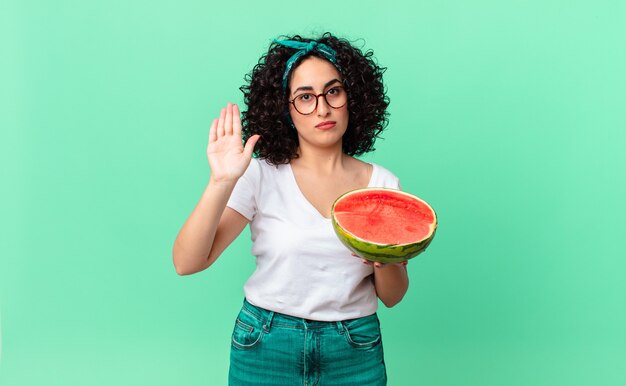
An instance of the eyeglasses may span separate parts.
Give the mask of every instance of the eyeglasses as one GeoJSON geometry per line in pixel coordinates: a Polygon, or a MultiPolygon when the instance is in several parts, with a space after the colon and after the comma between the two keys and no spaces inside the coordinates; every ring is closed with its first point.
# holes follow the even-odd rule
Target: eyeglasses
{"type": "Polygon", "coordinates": [[[294,105],[295,110],[302,115],[308,115],[313,113],[317,108],[318,104],[318,100],[320,96],[324,97],[326,104],[332,108],[337,109],[346,105],[348,99],[347,94],[343,87],[336,86],[323,93],[319,94],[307,93],[300,94],[288,102],[294,105]]]}

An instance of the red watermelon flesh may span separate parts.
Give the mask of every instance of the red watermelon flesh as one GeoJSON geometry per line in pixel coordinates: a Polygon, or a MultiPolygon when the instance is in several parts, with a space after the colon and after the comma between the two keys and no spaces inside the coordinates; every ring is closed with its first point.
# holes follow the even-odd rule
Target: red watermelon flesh
{"type": "Polygon", "coordinates": [[[434,212],[429,205],[413,196],[404,194],[398,191],[376,190],[365,190],[351,194],[337,202],[334,208],[336,220],[342,228],[360,239],[379,244],[405,244],[414,243],[425,239],[432,235],[436,220],[434,212]]]}

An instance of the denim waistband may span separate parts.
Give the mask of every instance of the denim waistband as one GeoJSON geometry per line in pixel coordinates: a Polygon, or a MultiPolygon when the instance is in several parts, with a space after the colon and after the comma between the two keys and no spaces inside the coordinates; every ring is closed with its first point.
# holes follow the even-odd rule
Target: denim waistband
{"type": "Polygon", "coordinates": [[[244,298],[243,307],[243,311],[248,313],[252,316],[258,318],[263,323],[263,329],[267,331],[272,327],[277,327],[297,329],[326,329],[330,328],[335,329],[340,333],[344,333],[344,325],[345,321],[318,321],[301,318],[288,315],[272,311],[253,305],[244,298]]]}

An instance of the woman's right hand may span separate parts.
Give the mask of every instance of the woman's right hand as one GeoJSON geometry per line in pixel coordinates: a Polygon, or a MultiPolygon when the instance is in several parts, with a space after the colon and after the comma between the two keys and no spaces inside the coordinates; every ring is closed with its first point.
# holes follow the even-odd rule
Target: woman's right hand
{"type": "Polygon", "coordinates": [[[211,125],[209,135],[209,141],[207,149],[207,155],[211,171],[211,179],[215,182],[234,182],[243,175],[251,160],[254,147],[260,136],[256,135],[251,136],[247,141],[244,148],[242,141],[240,112],[236,104],[228,103],[226,107],[221,110],[219,118],[214,119],[211,125]]]}

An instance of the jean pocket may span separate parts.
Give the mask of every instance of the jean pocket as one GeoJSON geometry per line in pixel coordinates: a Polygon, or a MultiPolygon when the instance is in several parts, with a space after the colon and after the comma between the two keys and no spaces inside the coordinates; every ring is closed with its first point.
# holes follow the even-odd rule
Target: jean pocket
{"type": "Polygon", "coordinates": [[[242,310],[236,320],[232,336],[232,345],[240,349],[251,349],[257,346],[261,341],[263,335],[262,322],[248,313],[242,310]]]}
{"type": "Polygon", "coordinates": [[[344,334],[347,341],[352,347],[360,349],[369,349],[374,347],[381,343],[381,333],[378,318],[374,315],[343,322],[344,330],[344,334]]]}

